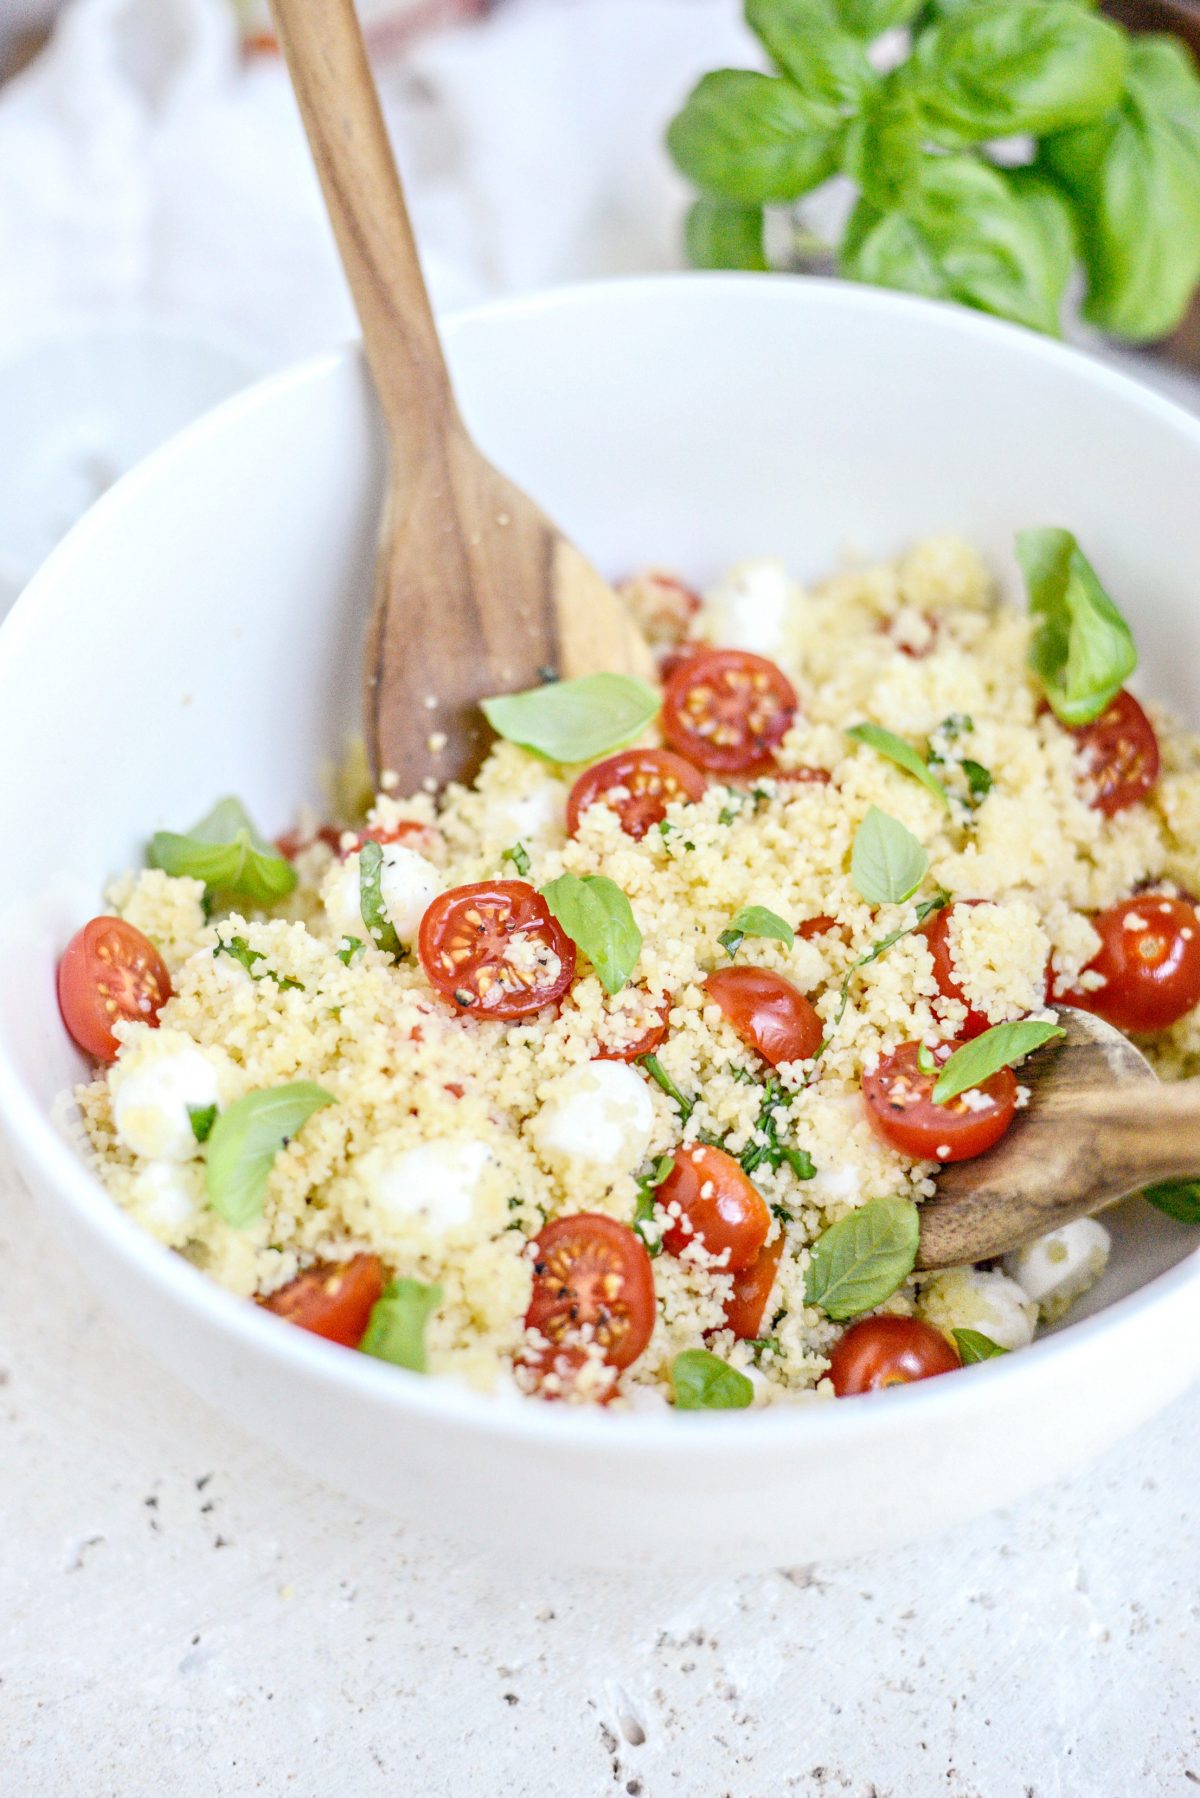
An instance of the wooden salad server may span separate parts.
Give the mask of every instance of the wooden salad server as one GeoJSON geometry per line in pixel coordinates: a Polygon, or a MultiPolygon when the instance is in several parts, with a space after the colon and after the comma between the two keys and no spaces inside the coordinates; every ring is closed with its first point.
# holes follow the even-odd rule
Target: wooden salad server
{"type": "Polygon", "coordinates": [[[363,334],[365,352],[383,416],[390,464],[377,561],[375,597],[364,658],[364,726],[373,772],[394,771],[403,792],[474,775],[492,739],[477,702],[493,693],[532,688],[552,670],[559,678],[609,670],[654,678],[650,653],[614,591],[532,500],[491,465],[469,437],[456,405],[353,0],[272,0],[275,21],[363,334]]]}
{"type": "Polygon", "coordinates": [[[1031,1089],[1032,1097],[996,1147],[978,1158],[946,1167],[938,1177],[936,1197],[920,1206],[921,1236],[917,1266],[929,1269],[962,1265],[1002,1255],[1078,1217],[1088,1215],[1155,1182],[1200,1174],[1200,1080],[1161,1083],[1145,1059],[1120,1031],[1090,1014],[1066,1007],[1057,1009],[1066,1035],[1034,1053],[1017,1077],[1031,1089]]]}

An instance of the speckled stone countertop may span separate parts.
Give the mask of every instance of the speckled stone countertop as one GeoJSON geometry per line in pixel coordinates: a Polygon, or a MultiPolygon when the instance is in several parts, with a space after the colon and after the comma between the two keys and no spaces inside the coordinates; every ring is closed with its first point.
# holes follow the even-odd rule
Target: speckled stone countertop
{"type": "Polygon", "coordinates": [[[1200,1792],[1200,1542],[1195,1531],[1200,1390],[1067,1485],[920,1547],[857,1561],[712,1581],[552,1575],[515,1584],[501,1567],[448,1552],[316,1485],[222,1422],[165,1375],[97,1300],[0,1157],[0,1793],[7,1798],[241,1798],[252,1793],[403,1798],[899,1798],[1181,1798],[1200,1792]]]}

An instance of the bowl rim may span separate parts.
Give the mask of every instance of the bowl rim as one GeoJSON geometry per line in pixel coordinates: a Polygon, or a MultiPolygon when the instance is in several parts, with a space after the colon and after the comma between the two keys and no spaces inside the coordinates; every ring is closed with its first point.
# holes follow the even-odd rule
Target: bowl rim
{"type": "MultiPolygon", "coordinates": [[[[979,1407],[977,1395],[1007,1391],[1013,1404],[1054,1365],[1068,1381],[1100,1337],[1119,1338],[1136,1330],[1148,1313],[1200,1283],[1200,1245],[1169,1268],[1092,1316],[1038,1340],[1028,1348],[974,1367],[970,1381],[917,1381],[902,1393],[863,1394],[865,1402],[848,1408],[810,1394],[746,1413],[603,1412],[595,1408],[547,1406],[476,1391],[448,1376],[420,1376],[323,1341],[231,1293],[143,1230],[112,1199],[52,1118],[23,1086],[7,1043],[0,1034],[0,1122],[21,1158],[87,1228],[105,1237],[110,1250],[206,1327],[229,1332],[240,1349],[349,1399],[359,1399],[473,1433],[612,1455],[645,1452],[685,1461],[734,1447],[761,1452],[788,1448],[818,1455],[863,1435],[883,1440],[923,1427],[940,1431],[979,1407]]],[[[442,321],[448,343],[462,330],[584,306],[689,304],[695,294],[725,294],[741,305],[752,291],[756,304],[913,316],[947,332],[988,343],[1009,341],[1017,353],[1067,369],[1182,432],[1200,456],[1200,420],[1172,400],[1076,348],[953,304],[819,277],[713,273],[669,273],[573,283],[457,310],[442,321]]],[[[277,371],[228,398],[163,444],[117,482],[75,525],[30,581],[0,629],[0,689],[27,633],[53,601],[59,574],[87,555],[95,533],[193,446],[236,425],[240,415],[352,366],[366,379],[360,344],[352,342],[277,371]]]]}

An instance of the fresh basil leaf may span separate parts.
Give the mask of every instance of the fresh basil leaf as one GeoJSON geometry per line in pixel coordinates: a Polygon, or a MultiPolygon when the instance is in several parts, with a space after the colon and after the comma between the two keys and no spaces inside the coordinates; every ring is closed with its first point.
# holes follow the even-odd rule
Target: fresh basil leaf
{"type": "Polygon", "coordinates": [[[676,1408],[682,1410],[746,1408],[753,1400],[753,1385],[748,1377],[705,1349],[689,1349],[676,1355],[671,1365],[670,1376],[676,1408]]]}
{"type": "Polygon", "coordinates": [[[896,26],[907,24],[921,9],[922,0],[833,0],[834,11],[844,28],[860,38],[869,40],[896,26]]]}
{"type": "Polygon", "coordinates": [[[687,1123],[695,1108],[695,1102],[687,1097],[674,1082],[653,1053],[638,1057],[638,1062],[666,1095],[676,1106],[679,1112],[681,1125],[687,1123]]]}
{"type": "Polygon", "coordinates": [[[540,889],[553,916],[591,962],[608,993],[618,992],[627,982],[638,959],[643,939],[626,895],[610,878],[601,875],[577,876],[567,872],[540,889]]]}
{"type": "Polygon", "coordinates": [[[185,833],[157,831],[150,842],[148,864],[171,875],[192,877],[204,881],[206,888],[267,906],[288,895],[298,882],[294,867],[257,833],[239,800],[230,796],[218,802],[211,812],[185,833]]]}
{"type": "Polygon", "coordinates": [[[916,100],[901,68],[894,71],[867,98],[847,129],[842,158],[844,172],[856,180],[868,205],[885,211],[902,206],[917,180],[922,162],[922,126],[916,100]]]}
{"type": "Polygon", "coordinates": [[[787,204],[824,182],[836,170],[839,153],[839,122],[836,108],[805,96],[792,82],[752,71],[720,70],[704,75],[668,128],[666,142],[677,167],[705,196],[746,205],[787,204]]]}
{"type": "Polygon", "coordinates": [[[225,1222],[236,1228],[245,1228],[261,1216],[267,1181],[276,1156],[315,1111],[335,1102],[332,1095],[312,1082],[303,1081],[249,1092],[219,1114],[209,1134],[206,1151],[206,1185],[209,1204],[225,1222]]]}
{"type": "Polygon", "coordinates": [[[927,1076],[935,1074],[938,1070],[938,1065],[932,1052],[924,1042],[919,1044],[916,1058],[918,1071],[927,1076]]]}
{"type": "Polygon", "coordinates": [[[961,6],[918,37],[906,74],[916,89],[929,135],[942,145],[959,146],[1019,135],[1039,136],[1082,125],[1099,118],[1118,102],[1129,61],[1126,36],[1118,27],[1066,0],[1010,0],[1004,5],[961,6]]]}
{"type": "Polygon", "coordinates": [[[195,1139],[201,1145],[207,1142],[218,1114],[218,1106],[213,1103],[205,1106],[188,1105],[186,1109],[195,1139]]]}
{"type": "Polygon", "coordinates": [[[1142,1196],[1165,1214],[1182,1223],[1192,1225],[1200,1225],[1200,1178],[1157,1183],[1145,1189],[1142,1196]]]}
{"type": "Polygon", "coordinates": [[[590,761],[634,740],[655,717],[661,704],[660,695],[646,683],[629,675],[601,673],[570,680],[551,682],[525,692],[498,696],[481,701],[481,709],[497,734],[549,760],[565,764],[590,761]]]}
{"type": "Polygon", "coordinates": [[[1027,584],[1030,611],[1038,624],[1029,651],[1029,663],[1041,680],[1051,707],[1063,722],[1073,727],[1092,721],[1103,712],[1137,666],[1137,652],[1129,629],[1070,531],[1053,526],[1019,531],[1015,550],[1027,584]]]}
{"type": "Polygon", "coordinates": [[[869,903],[878,905],[904,902],[916,892],[928,869],[928,856],[916,838],[897,820],[872,804],[858,829],[852,849],[851,876],[857,891],[869,903]]]}
{"type": "Polygon", "coordinates": [[[916,751],[900,737],[883,727],[870,723],[863,723],[847,729],[845,734],[853,740],[874,750],[900,767],[919,781],[949,810],[949,799],[942,785],[930,771],[926,763],[916,751]]]}
{"type": "Polygon", "coordinates": [[[364,947],[363,942],[356,937],[350,936],[343,939],[344,946],[337,951],[338,959],[347,967],[351,965],[355,957],[364,947]]]}
{"type": "Polygon", "coordinates": [[[1075,218],[1070,205],[1064,194],[1040,168],[1031,165],[1006,170],[1004,177],[1010,190],[1026,213],[1027,222],[1040,240],[1044,254],[1043,287],[1048,296],[1064,293],[1069,286],[1080,250],[1075,218]]]}
{"type": "Polygon", "coordinates": [[[903,1283],[915,1266],[919,1237],[918,1209],[911,1201],[893,1197],[872,1199],[827,1229],[814,1241],[805,1278],[806,1302],[821,1307],[835,1322],[848,1319],[879,1306],[903,1283]]]}
{"type": "Polygon", "coordinates": [[[943,1065],[932,1092],[934,1104],[945,1104],[967,1090],[981,1085],[993,1074],[1022,1060],[1049,1041],[1066,1036],[1061,1026],[1042,1021],[1020,1020],[993,1026],[955,1051],[943,1065]]]}
{"type": "Polygon", "coordinates": [[[443,1298],[442,1288],[437,1284],[427,1285],[410,1278],[400,1278],[390,1282],[372,1308],[366,1330],[359,1345],[361,1352],[414,1372],[427,1372],[426,1330],[429,1319],[436,1311],[443,1298]]]}
{"type": "Polygon", "coordinates": [[[1171,332],[1183,316],[1200,276],[1200,79],[1184,46],[1169,38],[1143,34],[1132,40],[1127,88],[1112,112],[1101,121],[1047,138],[1040,147],[1038,166],[1064,191],[1074,208],[1080,249],[1089,276],[1083,316],[1103,330],[1134,341],[1157,339],[1171,332]]]}
{"type": "Polygon", "coordinates": [[[842,27],[834,0],[745,0],[745,22],[757,34],[777,68],[807,97],[843,109],[857,106],[878,79],[868,60],[862,41],[842,27]]]}
{"type": "Polygon", "coordinates": [[[961,303],[1057,335],[1065,284],[1058,241],[1052,233],[1043,210],[1028,204],[1007,173],[968,155],[922,156],[894,209],[881,209],[865,194],[852,213],[840,251],[840,270],[851,279],[961,303]]]}
{"type": "Polygon", "coordinates": [[[982,1332],[965,1329],[954,1329],[952,1333],[963,1365],[976,1364],[1005,1354],[1010,1352],[982,1332]]]}
{"type": "Polygon", "coordinates": [[[761,906],[750,906],[740,910],[731,920],[730,925],[718,936],[718,941],[733,958],[746,936],[780,941],[790,948],[794,944],[795,934],[791,926],[769,909],[761,906]]]}
{"type": "Polygon", "coordinates": [[[501,860],[511,863],[519,877],[523,878],[528,875],[530,868],[530,859],[527,851],[523,843],[519,841],[502,852],[501,860]]]}
{"type": "Polygon", "coordinates": [[[404,949],[385,906],[382,893],[383,850],[378,842],[368,838],[359,853],[359,883],[360,913],[371,940],[376,947],[397,958],[403,955],[404,949]]]}
{"type": "Polygon", "coordinates": [[[238,934],[227,940],[220,937],[213,951],[214,958],[219,955],[226,954],[239,963],[255,981],[268,977],[282,990],[305,990],[302,983],[291,977],[280,975],[270,969],[255,973],[256,964],[264,959],[264,953],[251,948],[245,938],[238,934]]]}
{"type": "Polygon", "coordinates": [[[685,248],[690,265],[700,269],[732,269],[765,273],[769,268],[764,239],[764,214],[762,206],[748,205],[709,199],[699,199],[690,208],[685,221],[685,248]]]}

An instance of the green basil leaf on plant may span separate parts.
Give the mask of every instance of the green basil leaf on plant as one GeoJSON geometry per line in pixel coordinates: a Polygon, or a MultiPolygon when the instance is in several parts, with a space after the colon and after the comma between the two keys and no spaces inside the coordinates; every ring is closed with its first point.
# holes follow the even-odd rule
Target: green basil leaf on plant
{"type": "Polygon", "coordinates": [[[854,884],[861,897],[875,905],[903,903],[917,891],[928,869],[928,856],[918,840],[897,820],[872,805],[858,828],[852,850],[851,873],[854,884]]]}
{"type": "Polygon", "coordinates": [[[498,696],[481,701],[481,709],[497,734],[553,762],[570,764],[592,760],[636,739],[657,714],[661,703],[660,695],[646,683],[629,675],[601,673],[563,681],[551,682],[525,692],[498,696]]]}
{"type": "Polygon", "coordinates": [[[208,889],[266,906],[286,896],[296,886],[297,876],[293,865],[258,834],[239,799],[228,797],[219,801],[209,814],[183,834],[160,830],[152,837],[148,857],[149,865],[174,876],[188,876],[202,880],[208,889]]]}
{"type": "Polygon", "coordinates": [[[1157,339],[1173,330],[1185,312],[1200,276],[1200,79],[1185,47],[1169,38],[1149,35],[1132,40],[1127,88],[1112,112],[1099,122],[1047,138],[1040,147],[1039,165],[1066,193],[1075,209],[1080,249],[1089,276],[1083,316],[1103,330],[1134,341],[1157,339]]]}
{"type": "Polygon", "coordinates": [[[993,1074],[1020,1061],[1048,1042],[1065,1036],[1065,1031],[1058,1025],[1043,1021],[1020,1020],[994,1026],[956,1050],[943,1065],[932,1092],[933,1103],[945,1104],[967,1090],[981,1085],[993,1074]]]}
{"type": "Polygon", "coordinates": [[[736,1409],[748,1407],[753,1400],[753,1385],[747,1376],[704,1348],[681,1351],[671,1363],[670,1376],[676,1409],[684,1410],[711,1409],[736,1409]]]}
{"type": "Polygon", "coordinates": [[[833,0],[834,13],[846,30],[867,41],[896,26],[908,24],[921,9],[922,0],[833,0]]]}
{"type": "Polygon", "coordinates": [[[206,1146],[206,1185],[209,1204],[225,1222],[236,1228],[245,1228],[261,1216],[267,1181],[276,1156],[315,1111],[335,1102],[332,1095],[312,1082],[303,1081],[249,1092],[219,1113],[211,1128],[206,1146]]]}
{"type": "Polygon", "coordinates": [[[1092,721],[1104,711],[1137,666],[1137,654],[1131,632],[1070,531],[1054,526],[1019,531],[1016,538],[1016,554],[1024,575],[1036,628],[1029,652],[1030,665],[1041,681],[1052,709],[1071,728],[1092,721]]]}
{"type": "Polygon", "coordinates": [[[744,205],[708,199],[699,199],[690,207],[685,224],[685,248],[690,263],[698,269],[733,269],[765,273],[769,267],[764,240],[764,215],[762,206],[744,205]]]}
{"type": "Polygon", "coordinates": [[[885,212],[901,207],[917,178],[923,160],[921,120],[914,95],[903,78],[903,67],[894,71],[867,98],[847,127],[842,156],[843,171],[856,181],[867,204],[885,212]]]}
{"type": "Polygon", "coordinates": [[[776,66],[807,97],[843,109],[856,106],[878,79],[867,57],[862,40],[842,27],[835,0],[745,0],[745,22],[758,35],[776,66]]]}
{"type": "Polygon", "coordinates": [[[1040,136],[1085,124],[1101,117],[1119,100],[1128,67],[1127,39],[1121,28],[1067,0],[1010,0],[1005,4],[962,6],[919,35],[906,74],[917,93],[928,134],[942,145],[963,146],[1018,135],[1040,136]]]}
{"type": "Polygon", "coordinates": [[[361,1352],[414,1372],[427,1372],[426,1330],[429,1319],[436,1312],[443,1295],[440,1285],[427,1285],[410,1278],[400,1278],[390,1282],[372,1308],[365,1332],[359,1346],[361,1352]]]}
{"type": "Polygon", "coordinates": [[[838,115],[832,106],[807,98],[789,81],[751,71],[719,70],[704,76],[667,129],[667,146],[680,171],[707,197],[751,205],[790,203],[826,180],[836,169],[839,151],[838,115]]]}
{"type": "Polygon", "coordinates": [[[1167,1215],[1184,1224],[1200,1225],[1200,1179],[1185,1179],[1158,1183],[1144,1189],[1143,1196],[1152,1204],[1167,1215]]]}
{"type": "Polygon", "coordinates": [[[914,1269],[919,1241],[919,1219],[916,1205],[901,1198],[874,1198],[825,1230],[812,1246],[805,1282],[806,1302],[821,1307],[835,1322],[850,1319],[879,1306],[894,1293],[914,1269]]]}
{"type": "Polygon", "coordinates": [[[866,722],[847,729],[845,734],[853,740],[870,748],[897,765],[920,782],[948,809],[950,801],[942,784],[931,772],[924,759],[900,737],[883,727],[866,722]]]}
{"type": "Polygon", "coordinates": [[[383,850],[378,842],[368,839],[361,848],[359,863],[359,882],[360,914],[371,940],[376,947],[398,959],[405,951],[385,906],[382,893],[383,850]]]}
{"type": "Polygon", "coordinates": [[[961,1328],[952,1332],[963,1366],[975,1364],[1006,1354],[1010,1352],[983,1333],[971,1329],[961,1328]]]}
{"type": "Polygon", "coordinates": [[[791,926],[774,912],[762,906],[750,906],[742,909],[732,918],[728,927],[717,938],[732,958],[746,936],[780,941],[790,948],[795,942],[795,933],[791,926]]]}
{"type": "Polygon", "coordinates": [[[540,889],[553,916],[591,962],[607,992],[616,993],[627,983],[640,953],[643,939],[626,895],[609,877],[599,875],[577,876],[567,872],[540,889]]]}

